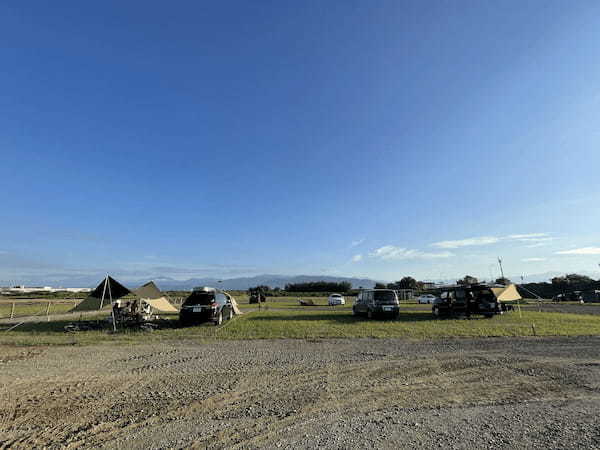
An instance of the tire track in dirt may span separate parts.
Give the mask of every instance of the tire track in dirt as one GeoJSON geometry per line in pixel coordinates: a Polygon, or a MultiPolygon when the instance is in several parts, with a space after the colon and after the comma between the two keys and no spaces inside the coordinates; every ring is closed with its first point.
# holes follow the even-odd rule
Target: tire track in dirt
{"type": "MultiPolygon", "coordinates": [[[[600,365],[597,358],[597,340],[578,339],[494,341],[515,342],[519,345],[490,350],[490,340],[418,344],[400,340],[356,340],[309,343],[301,341],[273,341],[119,347],[55,348],[31,358],[9,361],[0,376],[0,413],[0,447],[107,447],[111,448],[184,447],[237,448],[287,446],[377,446],[376,436],[383,430],[400,441],[408,436],[430,439],[426,432],[410,428],[413,415],[428,415],[432,421],[447,411],[470,418],[474,411],[509,410],[528,404],[532,411],[554,410],[558,404],[585,401],[600,401],[600,365]],[[409,427],[404,434],[394,434],[397,427],[409,427]],[[358,432],[357,423],[372,431],[358,432]],[[5,387],[11,386],[10,399],[5,387]]],[[[593,427],[590,431],[583,434],[593,440],[593,427]]]]}

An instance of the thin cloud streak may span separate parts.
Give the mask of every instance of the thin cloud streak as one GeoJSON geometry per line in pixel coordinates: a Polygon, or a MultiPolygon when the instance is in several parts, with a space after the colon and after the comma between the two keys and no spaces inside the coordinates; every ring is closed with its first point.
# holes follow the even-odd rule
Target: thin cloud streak
{"type": "Polygon", "coordinates": [[[569,250],[567,250],[556,252],[556,254],[563,255],[600,255],[600,247],[583,247],[585,248],[580,248],[569,250]]]}
{"type": "Polygon", "coordinates": [[[469,246],[474,246],[487,245],[494,244],[500,241],[500,238],[491,236],[485,236],[483,237],[479,237],[469,238],[461,240],[450,240],[437,242],[430,245],[434,247],[448,249],[452,249],[469,246]]]}
{"type": "Polygon", "coordinates": [[[368,255],[372,258],[377,258],[383,260],[388,260],[421,259],[447,258],[453,256],[453,254],[449,252],[432,253],[420,251],[421,250],[408,249],[391,245],[386,245],[375,250],[368,255]]]}
{"type": "Polygon", "coordinates": [[[546,243],[554,240],[556,238],[549,236],[549,233],[531,233],[529,234],[515,234],[502,237],[503,236],[487,236],[475,237],[459,240],[452,240],[442,241],[430,244],[431,246],[446,249],[453,249],[470,246],[482,246],[495,244],[504,241],[504,242],[508,241],[528,243],[535,245],[542,243],[546,243]]]}

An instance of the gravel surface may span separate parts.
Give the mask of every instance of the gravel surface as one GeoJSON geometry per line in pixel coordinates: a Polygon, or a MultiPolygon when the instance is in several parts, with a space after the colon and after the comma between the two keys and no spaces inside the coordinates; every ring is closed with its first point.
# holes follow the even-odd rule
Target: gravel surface
{"type": "Polygon", "coordinates": [[[214,448],[402,448],[406,447],[441,448],[600,448],[600,337],[564,338],[461,339],[442,341],[426,341],[358,339],[312,341],[294,340],[193,343],[189,342],[126,346],[58,347],[0,347],[0,448],[64,447],[153,448],[207,447],[214,448]]]}

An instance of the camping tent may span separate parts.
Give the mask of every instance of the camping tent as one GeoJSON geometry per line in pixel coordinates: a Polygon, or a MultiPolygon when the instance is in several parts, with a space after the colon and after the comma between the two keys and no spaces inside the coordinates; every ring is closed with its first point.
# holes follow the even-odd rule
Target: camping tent
{"type": "Polygon", "coordinates": [[[147,303],[154,309],[163,312],[172,312],[177,313],[178,311],[170,302],[166,295],[161,292],[153,281],[150,281],[132,292],[147,303]]]}
{"type": "Polygon", "coordinates": [[[105,279],[91,292],[87,298],[73,308],[70,312],[79,312],[99,310],[108,310],[111,308],[112,302],[128,295],[132,292],[113,278],[107,275],[105,279]]]}
{"type": "Polygon", "coordinates": [[[234,297],[229,294],[225,292],[224,294],[227,296],[230,301],[232,305],[232,308],[234,312],[234,314],[238,315],[242,315],[243,314],[238,305],[237,302],[234,297]]]}
{"type": "Polygon", "coordinates": [[[155,310],[162,312],[176,312],[178,311],[152,281],[133,291],[130,290],[108,275],[90,294],[88,297],[71,310],[71,312],[78,312],[100,310],[109,310],[113,302],[124,297],[129,296],[133,299],[139,299],[151,306],[155,310]]]}
{"type": "Polygon", "coordinates": [[[522,298],[514,284],[510,284],[510,285],[502,287],[494,287],[490,288],[496,298],[499,302],[516,301],[521,300],[522,298]]]}

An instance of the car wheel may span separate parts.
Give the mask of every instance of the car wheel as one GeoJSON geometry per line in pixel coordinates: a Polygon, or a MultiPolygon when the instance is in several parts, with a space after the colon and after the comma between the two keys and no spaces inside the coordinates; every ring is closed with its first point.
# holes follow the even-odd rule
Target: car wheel
{"type": "Polygon", "coordinates": [[[220,311],[215,322],[215,325],[218,326],[222,324],[223,320],[223,316],[222,311],[220,311]]]}
{"type": "Polygon", "coordinates": [[[370,310],[368,310],[367,315],[368,319],[372,319],[373,317],[373,312],[370,310]]]}

